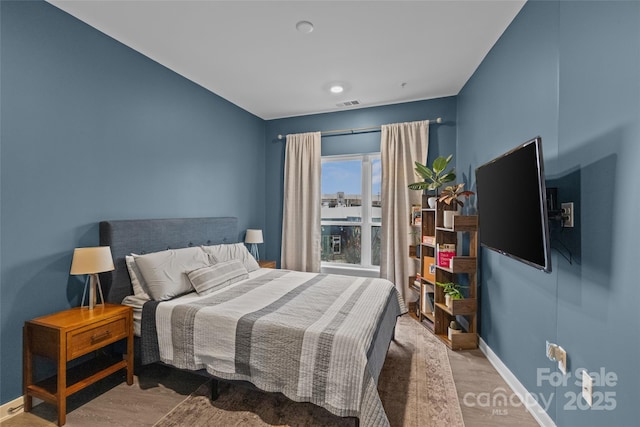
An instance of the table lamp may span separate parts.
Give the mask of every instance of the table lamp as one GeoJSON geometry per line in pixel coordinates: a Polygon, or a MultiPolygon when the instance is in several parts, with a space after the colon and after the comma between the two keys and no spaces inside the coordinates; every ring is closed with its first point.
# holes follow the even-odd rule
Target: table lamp
{"type": "Polygon", "coordinates": [[[263,243],[263,235],[261,229],[247,229],[245,237],[245,243],[252,245],[250,251],[254,259],[259,260],[259,254],[257,244],[263,243]]]}
{"type": "Polygon", "coordinates": [[[96,304],[97,297],[96,288],[98,289],[102,303],[104,305],[104,298],[99,280],[98,273],[115,270],[109,245],[98,247],[75,248],[70,273],[72,275],[87,275],[82,300],[82,307],[84,307],[84,302],[87,289],[87,279],[90,283],[89,288],[89,301],[88,309],[93,310],[96,304]]]}

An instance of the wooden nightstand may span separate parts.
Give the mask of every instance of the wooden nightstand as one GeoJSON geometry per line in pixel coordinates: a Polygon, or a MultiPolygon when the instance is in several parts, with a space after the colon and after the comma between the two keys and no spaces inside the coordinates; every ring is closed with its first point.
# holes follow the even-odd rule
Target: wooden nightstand
{"type": "Polygon", "coordinates": [[[276,261],[271,260],[259,260],[258,263],[261,268],[270,268],[275,269],[276,267],[276,261]]]}
{"type": "Polygon", "coordinates": [[[92,310],[78,307],[50,315],[43,316],[26,322],[23,329],[23,377],[24,411],[29,412],[32,408],[32,398],[36,397],[57,406],[59,427],[66,423],[66,397],[122,369],[127,370],[127,384],[133,384],[133,338],[132,307],[120,305],[106,304],[97,306],[92,310]],[[127,358],[121,359],[106,356],[97,357],[67,371],[67,362],[123,339],[127,340],[127,358]],[[43,356],[55,360],[57,365],[57,375],[33,384],[33,355],[43,356]]]}

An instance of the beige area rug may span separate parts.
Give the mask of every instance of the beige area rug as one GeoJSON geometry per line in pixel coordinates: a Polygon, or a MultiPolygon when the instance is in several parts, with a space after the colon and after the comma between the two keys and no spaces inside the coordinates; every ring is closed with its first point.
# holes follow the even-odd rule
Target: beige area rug
{"type": "MultiPolygon", "coordinates": [[[[445,345],[406,314],[398,319],[395,340],[391,344],[379,381],[378,389],[386,412],[392,427],[464,426],[461,411],[445,345]]],[[[220,397],[212,402],[208,399],[210,383],[206,383],[159,421],[154,427],[199,426],[261,426],[289,426],[293,427],[312,426],[354,426],[354,419],[336,417],[324,409],[311,404],[294,402],[279,394],[262,392],[235,384],[220,383],[220,397]]]]}

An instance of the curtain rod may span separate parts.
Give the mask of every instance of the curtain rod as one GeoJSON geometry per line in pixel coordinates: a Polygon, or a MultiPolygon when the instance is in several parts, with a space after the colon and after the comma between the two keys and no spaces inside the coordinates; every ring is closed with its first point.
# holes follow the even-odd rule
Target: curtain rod
{"type": "MultiPolygon", "coordinates": [[[[372,127],[354,128],[348,129],[336,130],[322,131],[320,136],[332,136],[354,134],[361,133],[374,132],[381,131],[381,126],[376,126],[372,127]]],[[[430,123],[434,122],[440,125],[443,121],[441,117],[439,117],[434,120],[429,120],[430,123]]],[[[280,134],[278,134],[276,139],[281,140],[287,136],[280,134]]]]}

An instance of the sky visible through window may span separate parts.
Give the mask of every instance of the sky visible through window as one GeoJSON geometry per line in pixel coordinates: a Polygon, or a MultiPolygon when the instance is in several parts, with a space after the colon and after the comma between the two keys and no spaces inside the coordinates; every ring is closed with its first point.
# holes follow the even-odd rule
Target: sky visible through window
{"type": "MultiPolygon", "coordinates": [[[[362,164],[360,160],[348,160],[337,162],[327,162],[322,165],[322,194],[334,194],[338,192],[343,192],[346,194],[361,194],[362,188],[361,178],[362,170],[362,164]]],[[[372,160],[372,194],[380,194],[381,190],[381,163],[379,159],[372,160]]]]}

